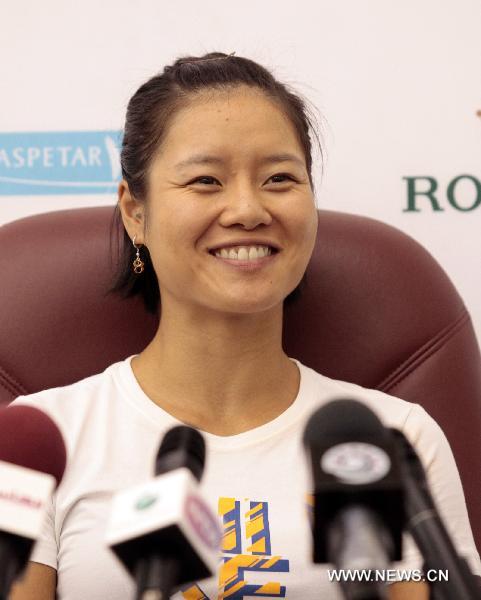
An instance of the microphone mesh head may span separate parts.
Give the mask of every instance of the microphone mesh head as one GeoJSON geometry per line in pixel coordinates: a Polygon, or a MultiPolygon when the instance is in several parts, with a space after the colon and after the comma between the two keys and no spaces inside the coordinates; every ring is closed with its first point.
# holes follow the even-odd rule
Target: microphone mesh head
{"type": "Polygon", "coordinates": [[[157,456],[156,461],[155,474],[159,475],[174,469],[185,467],[191,471],[199,482],[204,469],[206,452],[204,438],[196,429],[186,426],[181,425],[168,430],[162,441],[157,456]]]}
{"type": "Polygon", "coordinates": [[[30,406],[16,405],[0,409],[0,460],[55,476],[58,485],[62,478],[66,464],[66,448],[60,431],[51,418],[42,411],[30,406]]]}

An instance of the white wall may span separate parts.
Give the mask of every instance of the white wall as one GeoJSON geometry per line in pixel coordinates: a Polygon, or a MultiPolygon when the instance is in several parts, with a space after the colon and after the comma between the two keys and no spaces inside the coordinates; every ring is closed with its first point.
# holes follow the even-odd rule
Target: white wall
{"type": "MultiPolygon", "coordinates": [[[[481,337],[481,235],[481,118],[476,114],[481,108],[481,6],[477,0],[349,0],[247,1],[236,3],[217,0],[162,2],[158,0],[85,0],[78,2],[63,0],[19,0],[0,4],[0,150],[4,133],[121,130],[127,100],[140,83],[180,55],[218,50],[251,57],[272,68],[280,79],[291,83],[311,100],[324,115],[323,125],[328,157],[325,176],[317,198],[321,207],[367,215],[394,225],[413,236],[432,252],[454,281],[473,316],[477,333],[481,337]],[[440,185],[436,196],[443,211],[434,211],[428,198],[418,198],[419,212],[404,212],[407,206],[407,177],[430,176],[440,185]],[[457,209],[446,200],[446,187],[458,175],[471,175],[456,186],[454,196],[457,209]],[[480,206],[471,210],[458,210],[473,206],[478,198],[480,206]]],[[[6,183],[0,179],[0,224],[25,215],[69,207],[115,203],[115,194],[5,195],[6,183]]],[[[0,177],[7,172],[0,153],[0,177]]]]}

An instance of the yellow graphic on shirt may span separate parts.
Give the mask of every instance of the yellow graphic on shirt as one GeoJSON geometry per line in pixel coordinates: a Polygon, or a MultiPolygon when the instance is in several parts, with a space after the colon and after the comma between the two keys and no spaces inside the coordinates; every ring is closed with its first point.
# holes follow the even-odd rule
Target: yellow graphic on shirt
{"type": "Polygon", "coordinates": [[[234,498],[219,498],[218,513],[223,521],[223,532],[222,551],[225,553],[234,554],[238,554],[242,553],[241,515],[240,508],[240,502],[235,500],[234,498]]]}
{"type": "Polygon", "coordinates": [[[270,533],[266,522],[267,516],[267,503],[258,503],[246,513],[246,538],[252,539],[253,544],[247,548],[247,552],[254,554],[270,554],[270,533]]]}
{"type": "Polygon", "coordinates": [[[189,600],[209,600],[209,599],[200,588],[196,585],[194,585],[194,586],[182,591],[183,597],[184,599],[189,600]]]}
{"type": "MultiPolygon", "coordinates": [[[[219,572],[217,600],[241,600],[247,597],[282,598],[286,597],[286,586],[277,580],[261,584],[257,584],[249,581],[248,573],[289,573],[289,561],[279,556],[272,555],[269,521],[268,502],[242,500],[221,497],[218,504],[218,512],[222,519],[223,525],[222,563],[219,572]]],[[[182,593],[185,600],[210,600],[203,591],[200,586],[196,584],[184,589],[182,593]]]]}

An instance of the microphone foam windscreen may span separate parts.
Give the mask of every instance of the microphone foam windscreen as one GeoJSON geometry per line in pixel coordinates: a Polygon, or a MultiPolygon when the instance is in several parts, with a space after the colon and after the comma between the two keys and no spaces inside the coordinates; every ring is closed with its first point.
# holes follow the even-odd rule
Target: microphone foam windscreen
{"type": "Polygon", "coordinates": [[[58,485],[62,478],[66,464],[66,448],[60,431],[51,418],[42,411],[30,406],[15,405],[0,410],[0,460],[55,476],[58,485]]]}
{"type": "Polygon", "coordinates": [[[174,469],[185,467],[189,469],[199,482],[204,469],[206,451],[204,438],[196,429],[186,426],[175,426],[166,433],[163,438],[157,455],[155,469],[155,474],[159,475],[174,469]]]}
{"type": "Polygon", "coordinates": [[[314,445],[323,439],[334,438],[340,443],[344,440],[349,441],[377,438],[382,439],[386,438],[386,429],[377,416],[371,409],[361,402],[351,399],[338,399],[327,403],[318,409],[309,419],[304,434],[304,445],[309,446],[314,445]]]}

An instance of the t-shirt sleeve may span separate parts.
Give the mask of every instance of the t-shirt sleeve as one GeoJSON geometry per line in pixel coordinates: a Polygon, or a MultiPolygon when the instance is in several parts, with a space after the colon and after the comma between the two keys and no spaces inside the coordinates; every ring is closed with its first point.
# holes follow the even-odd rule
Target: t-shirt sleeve
{"type": "MultiPolygon", "coordinates": [[[[426,412],[420,405],[414,405],[409,414],[404,426],[403,431],[415,448],[424,467],[433,499],[443,522],[459,554],[467,560],[472,571],[477,575],[481,575],[481,562],[474,541],[469,521],[462,485],[453,454],[445,435],[437,423],[426,412]]],[[[413,568],[419,568],[420,555],[412,539],[408,536],[403,563],[413,568]]]]}
{"type": "Polygon", "coordinates": [[[55,532],[55,527],[54,523],[55,519],[55,515],[54,498],[48,504],[46,516],[42,532],[33,549],[30,558],[31,561],[47,565],[57,570],[57,562],[58,550],[55,532]]]}
{"type": "Polygon", "coordinates": [[[34,547],[30,556],[30,560],[57,569],[57,557],[58,553],[57,542],[55,538],[55,511],[54,502],[53,500],[48,504],[46,517],[42,532],[34,547]]]}

